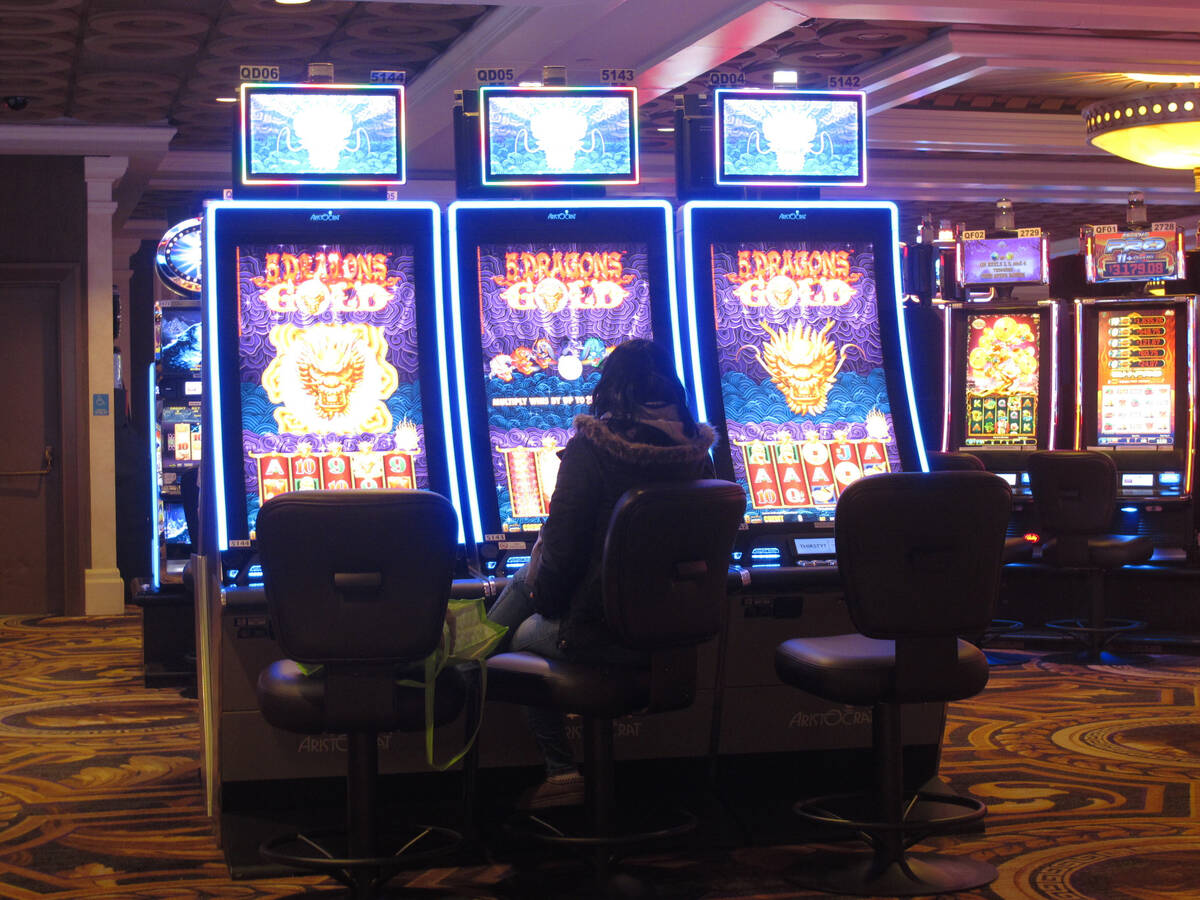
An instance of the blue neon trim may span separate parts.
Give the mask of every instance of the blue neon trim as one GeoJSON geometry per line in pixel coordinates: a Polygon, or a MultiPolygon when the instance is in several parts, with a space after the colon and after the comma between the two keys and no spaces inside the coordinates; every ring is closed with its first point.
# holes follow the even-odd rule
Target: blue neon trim
{"type": "Polygon", "coordinates": [[[683,221],[683,245],[685,269],[685,297],[694,392],[698,421],[708,422],[707,403],[702,375],[695,304],[695,276],[693,256],[692,213],[698,202],[694,201],[684,204],[681,210],[683,221]]]}
{"type": "Polygon", "coordinates": [[[160,498],[159,493],[161,473],[161,461],[159,456],[156,437],[159,429],[155,398],[156,365],[152,361],[149,366],[148,387],[149,414],[148,421],[150,463],[151,557],[151,576],[152,586],[157,590],[160,586],[160,540],[158,510],[160,498]]]}
{"type": "Polygon", "coordinates": [[[451,406],[449,390],[449,370],[444,338],[445,324],[442,245],[441,240],[441,211],[437,205],[431,202],[427,204],[416,204],[428,209],[431,214],[434,262],[435,317],[436,329],[435,341],[437,353],[443,436],[447,461],[450,499],[458,515],[458,543],[465,546],[465,528],[461,506],[457,456],[454,450],[455,443],[451,421],[451,406]]]}
{"type": "Polygon", "coordinates": [[[1137,507],[1125,506],[1127,507],[1121,507],[1121,512],[1126,513],[1133,513],[1137,512],[1137,507]]]}
{"type": "MultiPolygon", "coordinates": [[[[452,258],[457,259],[459,246],[458,215],[461,210],[493,210],[585,208],[608,209],[618,208],[659,209],[663,210],[668,266],[668,297],[674,354],[678,376],[684,378],[683,357],[676,310],[677,298],[671,204],[662,200],[571,200],[560,199],[525,201],[485,200],[460,200],[452,202],[448,208],[448,235],[452,258]]],[[[461,319],[463,300],[459,276],[456,272],[451,278],[451,313],[454,341],[459,408],[462,412],[462,450],[465,480],[469,487],[467,497],[474,538],[478,543],[484,541],[479,495],[481,489],[473,456],[473,445],[466,387],[465,338],[461,319]]]]}
{"type": "Polygon", "coordinates": [[[930,471],[914,388],[909,352],[908,336],[904,314],[904,302],[901,282],[898,239],[899,235],[898,220],[898,209],[894,203],[884,202],[876,205],[884,206],[890,209],[892,225],[892,235],[890,251],[892,255],[895,298],[895,310],[897,318],[903,373],[911,420],[912,431],[922,473],[930,471]]]}
{"type": "MultiPolygon", "coordinates": [[[[465,361],[464,338],[461,315],[461,293],[459,283],[459,275],[456,270],[450,278],[451,298],[451,317],[456,367],[456,383],[461,421],[462,440],[460,444],[463,456],[464,476],[468,483],[467,498],[473,539],[477,544],[483,541],[482,519],[479,505],[477,476],[473,455],[471,428],[471,416],[467,415],[467,399],[465,379],[465,361]]],[[[457,259],[458,238],[457,233],[457,212],[463,201],[456,201],[448,207],[448,235],[452,258],[457,259]]]]}
{"type": "Polygon", "coordinates": [[[703,409],[703,392],[699,389],[700,381],[699,354],[697,336],[698,328],[695,318],[695,276],[692,260],[692,212],[697,209],[734,209],[746,211],[773,209],[881,209],[889,210],[892,226],[891,252],[892,257],[895,307],[902,366],[912,430],[921,471],[929,472],[929,465],[915,397],[908,346],[908,336],[904,318],[902,286],[900,281],[898,209],[894,203],[886,201],[772,201],[699,200],[686,203],[682,209],[684,220],[684,248],[686,263],[689,323],[694,373],[696,378],[698,413],[703,420],[708,415],[703,409]]]}
{"type": "Polygon", "coordinates": [[[210,201],[205,204],[204,219],[204,267],[203,286],[205,293],[205,311],[202,327],[209,350],[204,376],[207,386],[204,397],[209,401],[211,437],[207,440],[213,463],[213,485],[206,490],[214,499],[216,523],[216,548],[218,552],[228,550],[228,533],[225,491],[224,446],[220,389],[220,369],[218,337],[220,329],[218,325],[218,289],[216,239],[216,220],[218,212],[238,201],[210,201]]]}

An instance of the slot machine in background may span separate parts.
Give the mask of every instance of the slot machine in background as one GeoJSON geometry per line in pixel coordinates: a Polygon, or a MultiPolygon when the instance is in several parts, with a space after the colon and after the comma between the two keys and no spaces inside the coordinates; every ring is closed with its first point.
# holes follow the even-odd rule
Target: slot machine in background
{"type": "Polygon", "coordinates": [[[1169,295],[1153,289],[1153,283],[1181,282],[1187,278],[1182,231],[1172,222],[1136,226],[1090,225],[1080,235],[1088,283],[1123,290],[1123,296],[1082,297],[1075,300],[1075,448],[1103,451],[1115,460],[1118,471],[1118,501],[1113,532],[1148,536],[1156,546],[1156,560],[1196,557],[1193,493],[1195,434],[1195,334],[1197,297],[1193,294],[1169,295]]]}

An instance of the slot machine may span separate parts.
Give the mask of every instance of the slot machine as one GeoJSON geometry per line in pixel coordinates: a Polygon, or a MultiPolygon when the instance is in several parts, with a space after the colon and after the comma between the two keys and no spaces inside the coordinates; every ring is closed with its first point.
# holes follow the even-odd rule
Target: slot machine
{"type": "Polygon", "coordinates": [[[982,460],[986,469],[1000,475],[1013,489],[1013,510],[1009,535],[1021,535],[1037,529],[1025,461],[1032,451],[1058,447],[1062,428],[1060,420],[1060,377],[1061,305],[1053,299],[1022,301],[1012,299],[1013,287],[1046,285],[1049,277],[1047,238],[1038,227],[1004,232],[963,231],[955,248],[959,285],[965,296],[989,298],[943,306],[944,342],[941,450],[969,452],[982,460]]]}
{"type": "Polygon", "coordinates": [[[471,98],[476,135],[464,139],[482,147],[475,174],[479,192],[494,192],[495,199],[463,199],[451,204],[448,211],[451,311],[457,366],[467,513],[482,575],[505,575],[522,566],[547,514],[560,452],[571,433],[574,416],[587,412],[603,361],[614,346],[632,338],[656,339],[670,347],[682,377],[682,354],[676,316],[672,208],[662,199],[597,199],[597,189],[638,183],[636,91],[633,87],[485,87],[471,98]],[[563,134],[564,122],[573,126],[574,142],[560,147],[551,136],[563,134]],[[522,134],[535,136],[532,147],[520,140],[522,134]]]}
{"type": "MultiPolygon", "coordinates": [[[[263,781],[345,774],[336,745],[275,730],[259,714],[254,685],[259,670],[282,655],[271,634],[255,553],[255,523],[262,504],[284,492],[309,490],[415,488],[436,491],[458,502],[458,471],[452,424],[442,283],[441,212],[434,203],[385,199],[385,190],[404,181],[403,86],[315,84],[242,85],[237,197],[206,203],[204,218],[204,464],[198,584],[204,583],[204,607],[198,618],[208,804],[223,814],[253,803],[253,785],[263,781]],[[333,120],[342,130],[316,129],[313,122],[333,120]]],[[[425,768],[422,749],[405,740],[381,749],[382,771],[412,771],[425,768]]]]}
{"type": "MultiPolygon", "coordinates": [[[[689,104],[677,104],[677,127],[691,157],[713,166],[706,198],[687,201],[679,211],[689,372],[699,415],[724,436],[713,452],[717,473],[746,490],[745,523],[733,555],[750,585],[729,611],[721,733],[723,754],[869,747],[871,731],[864,718],[781,687],[771,665],[775,645],[791,637],[853,631],[842,602],[833,531],[838,496],[853,481],[879,473],[928,469],[908,357],[896,206],[880,201],[822,201],[812,198],[813,186],[865,183],[864,96],[857,93],[738,89],[714,91],[712,107],[688,119],[689,104]],[[794,133],[810,134],[807,149],[786,143],[794,133]],[[747,190],[771,199],[744,199],[747,190]]],[[[913,753],[928,755],[911,770],[934,774],[945,707],[934,704],[911,714],[913,753]]]]}
{"type": "Polygon", "coordinates": [[[200,247],[201,219],[191,217],[167,230],[156,248],[155,271],[166,293],[155,298],[153,329],[154,351],[146,382],[145,408],[147,412],[150,541],[148,577],[134,590],[132,601],[142,608],[143,676],[147,687],[190,686],[195,679],[194,597],[184,571],[194,548],[197,523],[198,472],[203,453],[202,429],[202,351],[200,247]]]}
{"type": "Polygon", "coordinates": [[[191,552],[194,539],[188,526],[195,527],[195,511],[185,510],[185,483],[194,485],[195,473],[202,458],[201,401],[203,391],[200,250],[201,219],[192,217],[176,224],[165,233],[156,251],[155,267],[160,281],[172,294],[154,302],[154,357],[149,380],[149,420],[151,424],[151,520],[152,524],[151,585],[156,591],[165,582],[178,584],[183,567],[191,552]]]}
{"type": "Polygon", "coordinates": [[[1094,285],[1125,285],[1125,296],[1087,297],[1075,300],[1076,394],[1075,449],[1099,450],[1113,457],[1118,469],[1118,501],[1113,532],[1148,536],[1156,545],[1156,560],[1195,556],[1195,527],[1192,503],[1195,439],[1195,336],[1197,296],[1193,295],[1157,295],[1148,290],[1147,281],[1184,279],[1183,233],[1172,223],[1156,223],[1141,229],[1120,229],[1116,226],[1089,226],[1083,234],[1087,278],[1094,285]]]}
{"type": "MultiPolygon", "coordinates": [[[[630,338],[652,339],[667,346],[684,378],[677,312],[672,208],[665,200],[605,198],[604,192],[638,183],[636,90],[632,87],[571,87],[552,84],[539,87],[488,86],[460,93],[457,111],[460,196],[448,209],[449,291],[455,353],[466,515],[480,576],[499,581],[525,564],[548,512],[562,450],[572,435],[575,416],[588,412],[605,358],[614,347],[630,338]]],[[[713,691],[707,687],[689,709],[619,727],[614,751],[623,759],[699,756],[708,753],[713,691]]],[[[488,715],[480,745],[484,766],[537,763],[523,718],[499,709],[488,715]]]]}

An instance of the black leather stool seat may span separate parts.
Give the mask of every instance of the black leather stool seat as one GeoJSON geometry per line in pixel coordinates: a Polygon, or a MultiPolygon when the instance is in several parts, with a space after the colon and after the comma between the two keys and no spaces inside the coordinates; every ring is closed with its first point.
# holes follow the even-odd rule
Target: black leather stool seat
{"type": "Polygon", "coordinates": [[[650,704],[650,669],[625,666],[603,666],[548,659],[528,652],[512,652],[493,656],[488,661],[488,699],[538,707],[569,710],[577,714],[604,719],[616,718],[646,709],[650,704]]]}
{"type": "Polygon", "coordinates": [[[1052,538],[1043,545],[1042,557],[1045,562],[1051,565],[1086,567],[1094,567],[1102,569],[1118,568],[1122,566],[1147,562],[1153,556],[1154,546],[1148,538],[1134,535],[1103,534],[1087,536],[1082,559],[1076,558],[1076,554],[1072,554],[1069,560],[1063,558],[1057,538],[1052,538]]]}
{"type": "Polygon", "coordinates": [[[1002,560],[1005,564],[1016,562],[1022,562],[1032,560],[1035,544],[1022,537],[1010,537],[1005,539],[1002,560]]]}
{"type": "Polygon", "coordinates": [[[842,634],[833,636],[791,639],[777,646],[775,656],[776,673],[782,682],[826,699],[853,705],[868,706],[878,703],[944,702],[968,698],[980,692],[988,681],[988,662],[983,652],[971,643],[959,639],[957,645],[957,662],[953,669],[938,669],[936,680],[927,684],[911,682],[898,688],[895,676],[896,659],[895,641],[869,638],[859,634],[842,634]]]}
{"type": "MultiPolygon", "coordinates": [[[[257,687],[260,712],[271,725],[293,732],[308,734],[372,731],[387,732],[396,731],[411,732],[423,730],[425,726],[425,694],[422,688],[397,685],[390,691],[390,710],[387,696],[375,703],[368,699],[374,692],[356,690],[356,682],[363,680],[348,676],[331,682],[323,673],[305,674],[294,660],[286,659],[274,662],[260,673],[257,687]]],[[[466,688],[462,674],[456,668],[446,668],[439,675],[435,690],[435,724],[444,725],[454,720],[464,704],[466,688]]],[[[424,676],[423,667],[411,667],[395,674],[393,680],[413,680],[420,683],[424,676]]]]}

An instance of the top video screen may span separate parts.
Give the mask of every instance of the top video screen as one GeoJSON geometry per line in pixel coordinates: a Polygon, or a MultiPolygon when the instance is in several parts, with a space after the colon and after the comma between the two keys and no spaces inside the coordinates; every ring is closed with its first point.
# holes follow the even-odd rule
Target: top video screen
{"type": "Polygon", "coordinates": [[[531,185],[565,183],[635,184],[639,181],[636,90],[631,87],[591,88],[518,88],[486,87],[479,89],[482,120],[482,183],[489,184],[531,185]]]}
{"type": "Polygon", "coordinates": [[[1122,283],[1154,280],[1180,279],[1185,277],[1185,258],[1182,251],[1181,233],[1176,229],[1158,229],[1160,230],[1095,232],[1090,235],[1089,254],[1085,261],[1088,280],[1092,283],[1122,283]]]}
{"type": "Polygon", "coordinates": [[[864,95],[857,93],[843,93],[745,89],[715,91],[717,184],[774,185],[866,184],[864,95]]]}
{"type": "Polygon", "coordinates": [[[1013,446],[1035,446],[1038,439],[1039,365],[1040,313],[1005,313],[972,315],[967,316],[965,414],[965,445],[982,447],[1013,446]]]}
{"type": "Polygon", "coordinates": [[[720,385],[735,479],[748,491],[747,522],[800,522],[831,518],[841,490],[862,476],[901,469],[887,390],[880,331],[874,244],[864,241],[754,241],[711,244],[720,385]]]}
{"type": "Polygon", "coordinates": [[[403,101],[403,86],[282,84],[242,85],[242,183],[247,185],[324,184],[366,185],[399,184],[405,182],[403,101]]]}
{"type": "Polygon", "coordinates": [[[1042,284],[1047,280],[1045,252],[1045,239],[1041,237],[1005,237],[967,240],[961,242],[961,266],[959,274],[959,284],[971,286],[1012,285],[1021,284],[1042,284]]]}

